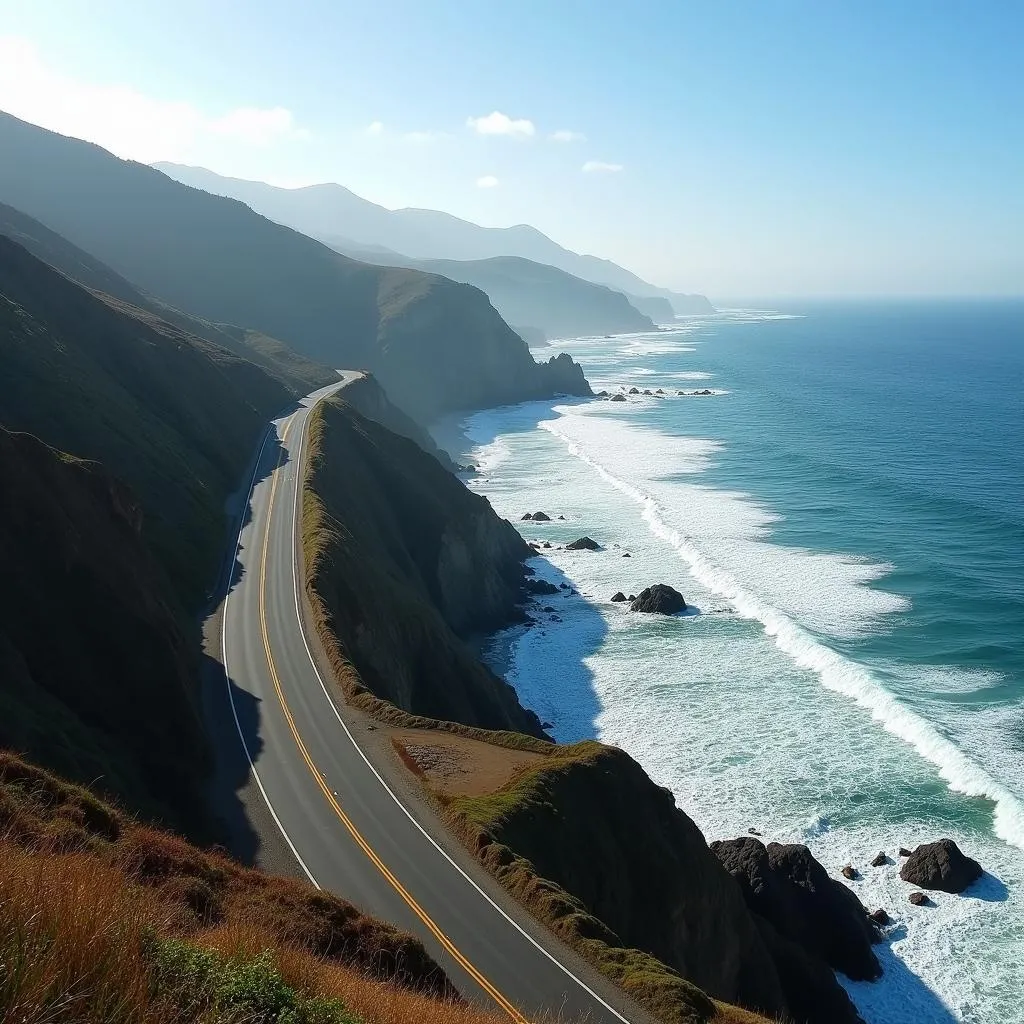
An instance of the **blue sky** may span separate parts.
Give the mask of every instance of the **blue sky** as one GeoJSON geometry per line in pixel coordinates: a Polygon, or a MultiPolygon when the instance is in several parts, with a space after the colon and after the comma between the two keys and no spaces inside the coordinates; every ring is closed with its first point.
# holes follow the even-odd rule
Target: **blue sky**
{"type": "Polygon", "coordinates": [[[290,185],[336,180],[377,203],[439,208],[491,226],[529,222],[571,248],[612,258],[656,282],[725,299],[732,296],[1023,294],[1024,278],[1024,5],[1013,2],[682,2],[611,3],[519,0],[515,3],[297,0],[230,5],[186,0],[108,0],[98,5],[79,0],[0,1],[0,108],[58,130],[92,139],[126,157],[202,164],[219,172],[290,185]]]}

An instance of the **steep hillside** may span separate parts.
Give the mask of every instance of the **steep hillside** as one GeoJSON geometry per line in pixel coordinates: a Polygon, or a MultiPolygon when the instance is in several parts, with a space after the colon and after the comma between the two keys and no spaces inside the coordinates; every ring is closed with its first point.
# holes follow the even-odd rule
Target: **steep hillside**
{"type": "Polygon", "coordinates": [[[182,606],[192,611],[200,605],[216,573],[224,537],[225,501],[237,486],[266,418],[292,401],[292,394],[253,364],[131,307],[87,291],[0,235],[0,425],[33,434],[59,450],[99,462],[135,492],[141,509],[141,537],[170,577],[182,606]]]}
{"type": "Polygon", "coordinates": [[[183,186],[150,167],[118,159],[96,146],[50,132],[0,114],[0,199],[42,222],[159,300],[209,321],[236,324],[280,340],[310,358],[331,366],[364,367],[375,372],[393,399],[408,412],[425,419],[450,410],[587,390],[580,371],[561,364],[539,366],[479,290],[411,270],[373,267],[349,259],[299,233],[266,220],[242,204],[183,186]]]}
{"type": "Polygon", "coordinates": [[[0,235],[6,235],[40,259],[88,289],[106,294],[230,351],[258,365],[299,398],[337,378],[334,371],[301,356],[277,340],[253,331],[227,324],[214,324],[181,312],[138,290],[127,280],[35,219],[0,202],[0,235]]]}
{"type": "Polygon", "coordinates": [[[623,750],[591,742],[555,748],[540,763],[514,773],[510,781],[492,794],[449,798],[448,815],[479,857],[507,887],[562,936],[664,1020],[698,1022],[716,1018],[708,996],[802,1024],[856,1024],[860,1019],[824,959],[783,937],[748,907],[740,888],[707,845],[695,823],[676,807],[671,792],[656,785],[623,750]]]}
{"type": "Polygon", "coordinates": [[[413,268],[472,285],[485,292],[496,309],[508,323],[530,325],[543,331],[547,337],[574,337],[582,335],[636,332],[654,329],[651,319],[641,313],[626,296],[609,288],[584,281],[558,269],[517,257],[496,257],[485,260],[417,260],[394,253],[379,252],[324,238],[326,242],[347,255],[368,262],[413,268]]]}
{"type": "Polygon", "coordinates": [[[0,746],[18,749],[77,781],[93,781],[131,806],[191,827],[201,820],[201,779],[208,760],[205,740],[194,705],[194,659],[175,615],[174,597],[166,577],[141,541],[142,512],[131,492],[96,463],[84,462],[52,449],[32,436],[0,430],[0,576],[0,746]]]}
{"type": "Polygon", "coordinates": [[[220,176],[204,168],[168,163],[154,165],[175,179],[214,194],[236,198],[269,218],[317,238],[350,239],[361,244],[382,247],[415,259],[486,260],[494,257],[515,256],[560,269],[574,276],[630,295],[667,298],[678,313],[714,311],[704,296],[679,294],[650,284],[611,261],[569,251],[527,224],[504,228],[486,228],[439,211],[419,209],[390,210],[370,202],[337,184],[322,184],[296,189],[282,189],[259,182],[220,176]]]}
{"type": "Polygon", "coordinates": [[[522,580],[522,562],[531,553],[515,530],[415,444],[386,430],[338,399],[323,402],[310,416],[310,435],[303,494],[303,536],[308,592],[319,629],[350,698],[377,697],[413,714],[542,736],[538,719],[519,705],[514,690],[479,663],[458,636],[496,628],[515,616],[522,580]]]}
{"type": "Polygon", "coordinates": [[[143,827],[93,794],[0,750],[0,964],[4,965],[0,990],[0,1020],[33,1024],[60,1021],[74,1024],[193,1024],[199,1022],[282,1024],[495,1024],[492,1016],[461,1003],[446,976],[417,940],[359,911],[352,903],[301,882],[249,870],[221,855],[200,850],[169,834],[143,827]]]}

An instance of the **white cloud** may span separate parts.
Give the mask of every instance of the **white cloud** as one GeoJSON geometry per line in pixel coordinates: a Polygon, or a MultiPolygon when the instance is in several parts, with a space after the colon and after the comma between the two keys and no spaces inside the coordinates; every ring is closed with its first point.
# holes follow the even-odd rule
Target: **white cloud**
{"type": "Polygon", "coordinates": [[[308,132],[296,126],[292,113],[283,107],[266,108],[239,107],[217,115],[201,110],[191,104],[155,98],[126,85],[89,83],[77,80],[48,65],[32,43],[18,36],[0,36],[0,108],[15,116],[57,132],[93,141],[123,158],[147,162],[159,160],[188,160],[200,142],[218,140],[259,147],[308,138],[308,132]]]}
{"type": "Polygon", "coordinates": [[[594,160],[589,160],[583,164],[582,169],[583,173],[614,173],[623,171],[623,165],[594,160]]]}
{"type": "Polygon", "coordinates": [[[384,124],[380,120],[375,120],[367,126],[365,130],[366,134],[372,136],[379,136],[383,134],[385,130],[384,124]]]}
{"type": "Polygon", "coordinates": [[[476,184],[478,188],[493,188],[499,185],[499,179],[492,175],[486,175],[477,179],[476,184]]]}
{"type": "Polygon", "coordinates": [[[534,124],[529,119],[514,119],[499,111],[495,111],[488,115],[476,118],[469,117],[466,122],[468,127],[481,135],[501,135],[519,139],[532,138],[536,132],[534,124]]]}
{"type": "Polygon", "coordinates": [[[564,129],[555,131],[549,135],[549,140],[560,143],[585,142],[587,138],[583,133],[564,129]]]}

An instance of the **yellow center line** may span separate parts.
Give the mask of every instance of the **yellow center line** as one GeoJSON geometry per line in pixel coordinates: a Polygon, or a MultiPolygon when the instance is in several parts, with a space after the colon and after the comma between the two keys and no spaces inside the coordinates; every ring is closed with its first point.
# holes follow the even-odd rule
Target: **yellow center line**
{"type": "Polygon", "coordinates": [[[527,1020],[507,998],[466,958],[419,904],[379,857],[340,805],[313,761],[300,735],[282,689],[269,641],[266,614],[266,573],[271,524],[278,481],[278,473],[283,463],[287,436],[294,421],[294,415],[286,424],[281,437],[282,450],[273,471],[260,566],[259,607],[261,630],[269,668],[275,691],[292,735],[302,758],[329,804],[357,844],[395,890],[446,950],[493,1000],[518,1024],[530,1024],[527,1020]]]}

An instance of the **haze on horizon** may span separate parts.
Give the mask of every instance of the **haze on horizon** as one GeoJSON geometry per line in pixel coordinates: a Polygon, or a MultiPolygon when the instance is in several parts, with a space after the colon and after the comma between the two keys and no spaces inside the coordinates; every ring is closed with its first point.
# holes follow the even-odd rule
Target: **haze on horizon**
{"type": "Polygon", "coordinates": [[[218,173],[288,186],[334,181],[383,206],[436,208],[491,227],[528,222],[568,248],[609,258],[661,286],[706,293],[719,303],[733,296],[1024,295],[1024,79],[1019,69],[1024,7],[891,1],[858,8],[776,0],[741,7],[648,0],[625,7],[553,5],[527,0],[512,11],[403,0],[377,6],[309,0],[286,5],[254,0],[244,13],[194,0],[110,1],[98,9],[67,0],[41,4],[0,3],[0,109],[47,128],[93,141],[128,159],[198,164],[218,173]]]}

